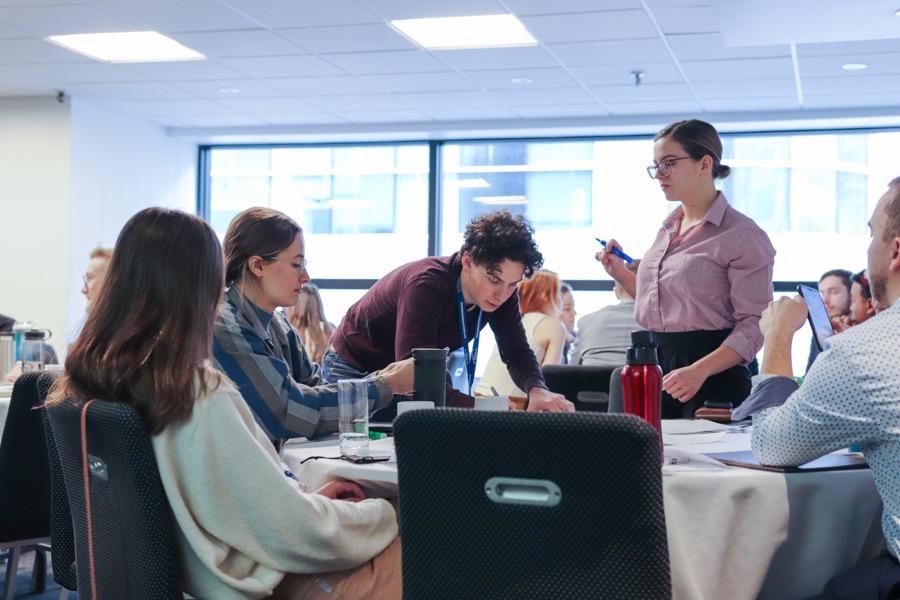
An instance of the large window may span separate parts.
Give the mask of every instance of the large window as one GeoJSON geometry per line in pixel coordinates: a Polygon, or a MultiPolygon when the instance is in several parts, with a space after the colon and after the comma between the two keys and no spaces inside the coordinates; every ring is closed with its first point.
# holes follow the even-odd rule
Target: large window
{"type": "Polygon", "coordinates": [[[378,278],[392,268],[426,255],[428,251],[428,146],[424,144],[388,145],[310,147],[214,148],[209,153],[210,222],[222,237],[231,219],[243,209],[253,206],[271,207],[290,215],[303,227],[310,258],[310,273],[317,280],[378,278]]]}
{"type": "MultiPolygon", "coordinates": [[[[329,318],[336,322],[370,284],[396,266],[426,256],[430,248],[442,255],[458,250],[465,226],[476,215],[503,208],[532,220],[546,265],[576,285],[576,307],[581,315],[615,302],[608,277],[592,256],[600,248],[594,237],[617,239],[630,254],[639,258],[652,242],[665,215],[673,208],[644,169],[653,159],[652,136],[622,138],[530,140],[316,146],[212,147],[203,150],[209,173],[200,207],[208,207],[207,217],[221,236],[236,213],[253,205],[271,206],[292,216],[305,228],[313,280],[320,285],[329,318]]],[[[774,278],[784,292],[792,281],[816,281],[822,272],[839,267],[857,271],[865,267],[869,215],[891,179],[898,174],[893,158],[900,143],[900,132],[848,132],[723,135],[724,163],[732,167],[732,176],[718,183],[734,207],[754,219],[768,234],[777,251],[774,278]]],[[[487,356],[493,340],[483,340],[482,356],[487,356]]]]}

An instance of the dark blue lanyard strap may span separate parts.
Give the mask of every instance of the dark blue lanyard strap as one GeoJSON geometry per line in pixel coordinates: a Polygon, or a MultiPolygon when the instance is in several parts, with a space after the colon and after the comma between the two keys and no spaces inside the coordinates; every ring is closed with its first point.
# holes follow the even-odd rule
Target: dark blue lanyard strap
{"type": "Polygon", "coordinates": [[[473,335],[473,343],[471,353],[469,349],[467,332],[465,303],[461,285],[461,277],[457,282],[457,293],[459,312],[460,329],[466,364],[468,379],[468,392],[471,396],[475,373],[479,343],[479,338],[481,327],[482,311],[479,309],[476,325],[473,335]]]}

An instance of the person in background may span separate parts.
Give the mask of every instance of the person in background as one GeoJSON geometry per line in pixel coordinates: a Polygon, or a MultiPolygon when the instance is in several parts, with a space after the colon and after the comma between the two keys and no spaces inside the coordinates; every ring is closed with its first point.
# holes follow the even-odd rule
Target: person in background
{"type": "Polygon", "coordinates": [[[763,339],[758,326],[760,316],[773,295],[772,279],[775,251],[766,233],[754,221],[731,207],[722,192],[716,190],[715,181],[729,176],[731,168],[721,163],[722,143],[714,127],[696,119],[669,124],[654,139],[654,163],[646,169],[651,177],[657,180],[666,199],[680,204],[668,215],[635,276],[612,250],[622,248],[614,239],[596,256],[608,273],[635,299],[635,318],[639,325],[651,331],[664,373],[662,418],[692,418],[699,407],[716,408],[739,405],[750,392],[750,363],[761,348],[763,339]]]}
{"type": "MultiPolygon", "coordinates": [[[[557,274],[542,268],[529,278],[518,283],[519,306],[522,313],[522,322],[528,343],[540,365],[561,364],[567,332],[566,327],[560,319],[560,281],[557,274]]],[[[484,372],[476,389],[476,394],[485,395],[492,395],[495,388],[500,395],[524,400],[525,392],[516,386],[502,360],[499,350],[496,346],[489,359],[484,372]]]]}
{"type": "Polygon", "coordinates": [[[103,283],[112,257],[113,249],[97,245],[91,252],[88,265],[83,276],[83,286],[81,290],[87,301],[85,308],[85,313],[69,334],[69,341],[67,345],[70,347],[81,331],[93,304],[94,299],[98,294],[103,283]]]}
{"type": "Polygon", "coordinates": [[[320,365],[331,335],[336,327],[327,320],[318,287],[311,283],[307,283],[301,288],[298,302],[293,306],[285,307],[283,311],[289,322],[298,331],[302,343],[309,355],[312,362],[320,365]]]}
{"type": "MultiPolygon", "coordinates": [[[[220,304],[214,330],[213,353],[216,368],[223,370],[237,386],[264,430],[276,444],[287,438],[320,436],[338,431],[338,388],[324,377],[320,366],[312,362],[296,331],[277,308],[296,305],[304,285],[310,281],[303,230],[293,219],[274,209],[255,207],[241,212],[230,223],[224,239],[227,290],[220,304]]],[[[368,378],[370,410],[386,406],[394,394],[410,393],[412,388],[412,360],[389,365],[368,378]]]]}
{"type": "MultiPolygon", "coordinates": [[[[484,325],[490,324],[502,357],[516,386],[528,394],[528,411],[574,411],[573,403],[547,389],[538,362],[525,336],[516,285],[542,266],[543,258],[533,238],[533,227],[524,218],[500,211],[476,217],[466,227],[463,243],[459,251],[448,257],[430,257],[401,266],[381,278],[347,313],[332,336],[331,345],[323,360],[324,376],[336,379],[357,378],[385,366],[392,361],[408,359],[415,348],[465,348],[469,393],[474,380],[479,334],[484,325]]],[[[447,385],[446,402],[448,406],[474,407],[474,397],[447,385]]],[[[396,410],[395,401],[390,408],[372,416],[373,420],[392,420],[396,410]]]]}
{"type": "Polygon", "coordinates": [[[305,493],[285,467],[233,383],[210,365],[212,331],[224,282],[223,253],[214,230],[202,220],[186,213],[150,207],[132,217],[119,235],[101,302],[96,304],[66,360],[66,374],[51,392],[48,409],[67,398],[81,405],[96,398],[133,405],[147,426],[163,486],[174,516],[183,586],[196,598],[308,598],[312,589],[333,588],[335,596],[400,598],[399,546],[396,512],[384,499],[366,499],[361,488],[353,482],[331,482],[313,493],[305,493]]]}
{"type": "MultiPolygon", "coordinates": [[[[578,333],[571,363],[577,365],[624,365],[626,351],[631,345],[631,332],[640,328],[634,317],[635,300],[617,281],[612,290],[620,303],[609,306],[584,316],[578,321],[578,333]]],[[[633,273],[637,275],[640,258],[624,266],[633,273]]]]}
{"type": "MultiPolygon", "coordinates": [[[[848,316],[850,312],[851,292],[851,281],[852,273],[844,269],[834,269],[824,273],[819,280],[818,289],[823,298],[827,313],[833,324],[839,324],[842,318],[848,316]]],[[[820,352],[814,338],[811,336],[809,355],[806,368],[807,373],[820,352]]]]}
{"type": "Polygon", "coordinates": [[[857,445],[866,457],[883,503],[882,527],[888,551],[879,558],[862,563],[847,572],[831,578],[820,598],[830,600],[882,599],[897,598],[900,591],[900,441],[900,351],[896,343],[900,333],[900,178],[895,178],[877,204],[870,219],[871,240],[868,250],[868,275],[872,295],[886,310],[829,340],[799,387],[793,377],[791,349],[794,334],[807,320],[807,306],[801,297],[784,297],[770,304],[759,323],[766,342],[760,377],[756,377],[750,398],[732,415],[737,419],[753,416],[752,449],[762,465],[798,466],[830,452],[857,445]]]}
{"type": "Polygon", "coordinates": [[[872,298],[868,279],[864,270],[852,275],[851,280],[850,307],[849,314],[840,318],[839,323],[833,323],[836,334],[850,327],[864,322],[876,314],[876,308],[872,298]]]}
{"type": "Polygon", "coordinates": [[[576,339],[577,334],[575,328],[575,318],[577,314],[574,301],[572,285],[560,280],[561,298],[561,310],[559,316],[559,320],[566,326],[567,334],[561,364],[568,364],[576,339]]]}

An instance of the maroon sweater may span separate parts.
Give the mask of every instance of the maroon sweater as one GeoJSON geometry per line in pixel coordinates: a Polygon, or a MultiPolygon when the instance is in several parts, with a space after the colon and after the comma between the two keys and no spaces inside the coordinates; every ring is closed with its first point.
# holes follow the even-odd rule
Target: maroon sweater
{"type": "MultiPolygon", "coordinates": [[[[461,272],[461,263],[454,264],[455,254],[449,257],[430,257],[401,266],[380,279],[348,312],[331,338],[335,351],[345,360],[364,371],[371,372],[384,368],[390,363],[411,357],[413,348],[450,348],[451,352],[463,346],[458,316],[457,281],[461,272]]],[[[482,314],[482,327],[490,322],[501,357],[508,368],[513,382],[526,393],[533,387],[546,388],[537,360],[527,341],[522,324],[517,292],[494,312],[482,314]]],[[[475,403],[472,397],[447,386],[447,405],[470,407],[475,403]]],[[[469,339],[473,337],[478,314],[478,309],[467,304],[466,323],[469,339]]]]}

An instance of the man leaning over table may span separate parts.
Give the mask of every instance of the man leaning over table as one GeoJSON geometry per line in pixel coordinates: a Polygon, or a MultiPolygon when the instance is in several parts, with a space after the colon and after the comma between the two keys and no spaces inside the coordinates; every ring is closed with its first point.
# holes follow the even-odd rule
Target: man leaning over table
{"type": "MultiPolygon", "coordinates": [[[[348,312],[332,336],[330,346],[323,359],[324,375],[330,380],[361,377],[394,361],[409,358],[414,348],[465,348],[469,388],[473,382],[480,330],[489,323],[495,336],[500,353],[514,383],[528,394],[528,411],[574,411],[573,403],[547,389],[538,363],[527,341],[519,307],[517,284],[542,266],[543,258],[533,239],[533,229],[527,220],[503,210],[476,217],[467,225],[461,250],[448,257],[430,257],[401,266],[378,281],[348,312]]],[[[447,406],[473,407],[474,398],[447,385],[447,406]]],[[[395,403],[371,417],[377,421],[393,419],[396,409],[395,403]]]]}
{"type": "Polygon", "coordinates": [[[880,198],[870,220],[871,241],[868,251],[868,272],[874,299],[889,308],[858,326],[831,338],[798,388],[792,376],[791,351],[792,336],[806,322],[807,308],[801,297],[783,298],[771,303],[762,315],[760,326],[766,342],[761,372],[748,399],[733,413],[736,420],[752,414],[754,425],[752,447],[760,463],[785,466],[800,465],[824,454],[853,445],[860,446],[872,470],[875,483],[884,504],[882,523],[889,553],[831,578],[820,599],[897,598],[900,593],[900,566],[897,559],[900,554],[900,345],[900,213],[900,176],[891,181],[888,191],[880,198]]]}

